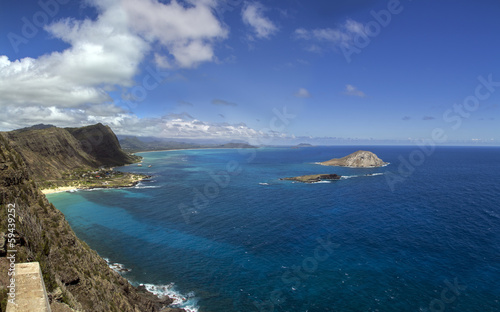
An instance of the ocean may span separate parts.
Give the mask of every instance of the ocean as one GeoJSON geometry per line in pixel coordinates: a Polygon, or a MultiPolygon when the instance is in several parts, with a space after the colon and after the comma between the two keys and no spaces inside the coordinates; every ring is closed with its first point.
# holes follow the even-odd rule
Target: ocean
{"type": "Polygon", "coordinates": [[[152,175],[152,179],[131,188],[69,192],[47,195],[48,199],[63,213],[77,235],[111,263],[129,269],[123,274],[133,285],[145,284],[151,291],[176,297],[176,306],[199,312],[264,311],[316,312],[326,311],[500,311],[500,147],[441,147],[424,149],[412,146],[329,146],[328,147],[188,150],[140,153],[144,158],[142,167],[133,165],[115,169],[152,175]],[[372,151],[390,164],[384,167],[363,169],[320,166],[318,162],[347,155],[359,149],[372,151]],[[284,177],[335,172],[344,177],[340,180],[321,183],[307,184],[279,180],[284,177]]]}

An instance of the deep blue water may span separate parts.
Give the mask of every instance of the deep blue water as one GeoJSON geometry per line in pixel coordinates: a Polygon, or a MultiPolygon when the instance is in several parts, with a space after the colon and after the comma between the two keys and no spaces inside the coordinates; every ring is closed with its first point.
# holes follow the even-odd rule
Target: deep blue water
{"type": "Polygon", "coordinates": [[[120,170],[153,174],[152,181],[141,183],[137,188],[53,194],[48,197],[64,214],[76,233],[101,255],[132,269],[123,275],[132,282],[159,285],[175,284],[175,289],[190,299],[186,305],[202,311],[428,311],[500,311],[500,183],[500,147],[439,147],[429,155],[418,152],[419,148],[378,146],[366,147],[342,146],[338,147],[284,148],[265,148],[253,150],[195,150],[143,153],[144,167],[128,166],[120,170]],[[359,169],[321,166],[313,163],[349,154],[359,149],[371,150],[390,165],[381,168],[359,169]],[[331,183],[305,184],[282,181],[278,178],[316,173],[338,173],[347,178],[331,183]],[[403,165],[401,159],[406,159],[413,170],[403,165]]]}

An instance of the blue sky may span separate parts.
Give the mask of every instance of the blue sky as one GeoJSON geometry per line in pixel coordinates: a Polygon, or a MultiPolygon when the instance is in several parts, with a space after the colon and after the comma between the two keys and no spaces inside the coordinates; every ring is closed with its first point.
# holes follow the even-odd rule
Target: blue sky
{"type": "Polygon", "coordinates": [[[308,141],[314,143],[333,144],[356,140],[378,143],[394,142],[411,144],[421,140],[432,140],[438,143],[500,144],[500,57],[500,1],[362,1],[288,1],[192,0],[188,1],[126,0],[85,1],[44,0],[38,1],[1,1],[0,9],[0,130],[9,130],[42,122],[63,126],[78,126],[101,122],[109,125],[119,134],[195,139],[239,140],[255,143],[291,143],[308,141]],[[441,129],[447,140],[438,140],[431,135],[435,129],[441,129]]]}

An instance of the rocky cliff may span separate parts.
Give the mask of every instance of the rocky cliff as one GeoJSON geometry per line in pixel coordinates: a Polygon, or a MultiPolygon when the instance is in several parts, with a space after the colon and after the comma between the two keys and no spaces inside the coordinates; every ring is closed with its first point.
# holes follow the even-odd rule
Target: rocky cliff
{"type": "Polygon", "coordinates": [[[6,239],[8,231],[7,205],[16,205],[15,228],[12,232],[15,238],[15,247],[8,247],[16,250],[16,262],[38,261],[42,269],[44,281],[50,298],[53,311],[131,311],[135,312],[158,311],[183,311],[178,309],[164,308],[170,303],[170,299],[161,300],[149,293],[141,291],[131,286],[125,278],[109,268],[106,262],[84,242],[77,238],[61,212],[48,202],[45,197],[38,189],[34,180],[34,175],[39,174],[43,166],[51,170],[52,175],[67,167],[71,167],[81,160],[86,167],[101,163],[99,157],[84,155],[80,141],[67,130],[50,128],[35,131],[45,132],[26,135],[19,133],[0,133],[0,311],[4,311],[5,307],[8,281],[8,265],[6,239]],[[35,163],[39,161],[47,161],[53,157],[57,159],[49,165],[35,163]],[[69,158],[61,165],[56,162],[69,158]]]}
{"type": "Polygon", "coordinates": [[[119,141],[109,126],[105,126],[100,123],[99,124],[78,128],[65,128],[68,132],[80,142],[81,146],[86,153],[94,157],[98,161],[100,165],[113,166],[119,166],[136,162],[139,160],[139,157],[131,155],[122,151],[119,141]]]}
{"type": "Polygon", "coordinates": [[[38,129],[41,127],[23,129],[5,133],[12,147],[20,154],[27,165],[30,173],[36,181],[60,179],[64,173],[77,169],[90,169],[102,166],[116,166],[138,162],[138,157],[123,152],[115,135],[109,127],[100,124],[79,128],[61,128],[53,127],[38,129]]]}
{"type": "Polygon", "coordinates": [[[341,158],[336,158],[320,163],[321,165],[332,166],[341,166],[357,168],[363,168],[380,167],[388,164],[380,159],[378,156],[371,152],[367,151],[360,150],[341,158]]]}

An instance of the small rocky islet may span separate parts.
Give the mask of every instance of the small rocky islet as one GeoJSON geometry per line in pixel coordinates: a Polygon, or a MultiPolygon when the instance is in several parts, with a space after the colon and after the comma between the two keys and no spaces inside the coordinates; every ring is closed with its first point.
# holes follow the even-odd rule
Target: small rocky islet
{"type": "Polygon", "coordinates": [[[336,174],[316,174],[312,175],[307,175],[294,177],[284,178],[279,179],[281,180],[285,180],[296,181],[306,183],[314,183],[322,181],[333,180],[338,180],[342,177],[341,176],[336,174]]]}
{"type": "MultiPolygon", "coordinates": [[[[339,166],[353,168],[373,168],[385,166],[389,163],[385,162],[372,152],[360,150],[341,158],[336,158],[326,161],[317,163],[326,166],[339,166]]],[[[285,180],[301,182],[306,183],[315,183],[323,181],[327,181],[338,180],[341,178],[341,175],[333,174],[314,174],[312,175],[306,175],[294,177],[281,178],[280,180],[285,180]]]]}
{"type": "Polygon", "coordinates": [[[341,158],[336,158],[326,161],[318,163],[325,166],[338,166],[354,168],[370,168],[381,167],[387,165],[388,163],[379,158],[377,155],[372,152],[360,150],[341,158]]]}

